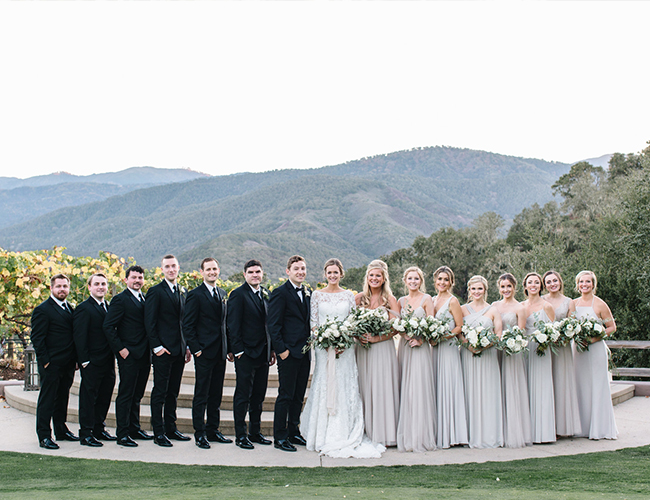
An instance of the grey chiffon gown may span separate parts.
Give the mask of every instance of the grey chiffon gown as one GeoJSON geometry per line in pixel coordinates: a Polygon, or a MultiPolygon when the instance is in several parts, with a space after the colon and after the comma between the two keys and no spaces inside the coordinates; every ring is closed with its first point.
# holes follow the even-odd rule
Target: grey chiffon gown
{"type": "MultiPolygon", "coordinates": [[[[548,443],[556,441],[555,413],[552,367],[552,358],[549,350],[542,356],[537,355],[535,351],[538,345],[534,340],[529,340],[528,369],[528,384],[530,407],[532,438],[532,443],[548,443]]],[[[550,320],[543,309],[528,316],[526,323],[526,331],[529,336],[536,330],[535,324],[539,321],[549,322],[550,320]]]]}
{"type": "MultiPolygon", "coordinates": [[[[482,352],[481,356],[474,356],[468,349],[462,348],[461,353],[461,360],[464,374],[466,411],[468,419],[469,443],[470,448],[494,448],[503,446],[504,442],[503,436],[502,397],[500,375],[496,348],[492,347],[482,352]]],[[[466,305],[470,314],[464,317],[464,322],[472,327],[493,328],[492,321],[483,315],[491,306],[475,312],[470,305],[466,305]]]]}

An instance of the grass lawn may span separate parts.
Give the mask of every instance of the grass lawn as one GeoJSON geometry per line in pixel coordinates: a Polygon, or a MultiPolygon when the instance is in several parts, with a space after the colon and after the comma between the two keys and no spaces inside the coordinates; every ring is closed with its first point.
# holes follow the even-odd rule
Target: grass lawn
{"type": "Polygon", "coordinates": [[[506,462],[473,463],[460,465],[373,467],[307,468],[195,466],[102,460],[77,459],[7,452],[0,453],[0,498],[4,500],[32,498],[44,499],[87,500],[99,499],[182,498],[200,499],[209,498],[258,499],[325,498],[368,499],[376,500],[388,498],[417,499],[581,499],[650,499],[650,446],[617,451],[506,462]]]}

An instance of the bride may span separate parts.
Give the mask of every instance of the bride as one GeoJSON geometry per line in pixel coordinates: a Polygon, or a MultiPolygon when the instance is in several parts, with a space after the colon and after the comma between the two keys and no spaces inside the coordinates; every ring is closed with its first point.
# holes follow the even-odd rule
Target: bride
{"type": "MultiPolygon", "coordinates": [[[[331,353],[324,349],[315,348],[315,366],[308,398],[301,416],[301,430],[307,442],[307,449],[335,458],[379,458],[385,449],[382,445],[372,443],[364,434],[364,423],[362,406],[358,384],[358,376],[354,348],[347,349],[338,353],[331,353]],[[338,360],[334,354],[339,354],[338,360]]],[[[342,289],[339,283],[344,274],[343,267],[339,259],[330,259],[325,264],[324,268],[327,285],[324,289],[316,291],[311,296],[311,326],[313,331],[328,319],[344,320],[355,305],[353,293],[342,289]]]]}

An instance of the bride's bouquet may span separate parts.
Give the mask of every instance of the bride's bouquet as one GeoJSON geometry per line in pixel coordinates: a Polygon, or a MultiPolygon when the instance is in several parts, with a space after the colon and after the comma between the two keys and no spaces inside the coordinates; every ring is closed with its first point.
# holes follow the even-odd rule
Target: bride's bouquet
{"type": "Polygon", "coordinates": [[[533,325],[537,328],[536,329],[531,336],[531,339],[535,341],[538,345],[535,351],[538,356],[544,356],[549,348],[553,353],[557,353],[557,342],[560,340],[561,334],[552,322],[547,322],[539,321],[533,325]]]}
{"type": "Polygon", "coordinates": [[[561,346],[565,346],[570,344],[571,340],[576,338],[576,337],[581,331],[581,325],[579,320],[573,316],[569,316],[553,324],[560,333],[560,339],[557,344],[561,346]]]}
{"type": "MultiPolygon", "coordinates": [[[[391,332],[391,325],[388,312],[383,308],[369,309],[360,307],[354,309],[350,314],[346,320],[350,325],[349,329],[352,336],[361,339],[366,335],[375,336],[386,335],[391,332]]],[[[365,348],[370,348],[370,343],[364,342],[360,344],[365,348]]]]}
{"type": "Polygon", "coordinates": [[[591,318],[584,318],[578,322],[580,329],[575,338],[576,349],[581,352],[588,351],[591,344],[592,343],[591,338],[596,338],[601,339],[607,336],[605,327],[600,320],[591,318]]]}
{"type": "MultiPolygon", "coordinates": [[[[350,325],[347,320],[343,321],[331,319],[328,318],[323,324],[319,326],[302,350],[305,354],[309,349],[318,348],[326,349],[333,348],[338,351],[342,351],[354,345],[355,341],[350,331],[350,325]]],[[[336,353],[336,359],[340,355],[336,353]]]]}
{"type": "Polygon", "coordinates": [[[425,341],[435,340],[436,344],[439,340],[440,336],[440,332],[447,332],[442,334],[443,336],[449,332],[445,330],[445,323],[430,316],[422,318],[417,318],[413,316],[413,312],[409,312],[402,317],[394,319],[391,323],[393,328],[398,332],[404,334],[407,339],[419,338],[425,341]]]}
{"type": "Polygon", "coordinates": [[[513,326],[503,331],[501,339],[496,345],[497,349],[501,350],[508,356],[516,354],[528,350],[528,341],[525,332],[517,326],[513,326]]]}
{"type": "Polygon", "coordinates": [[[464,324],[461,331],[465,337],[466,341],[461,344],[463,346],[469,349],[471,347],[479,352],[473,352],[474,356],[478,357],[482,354],[483,350],[498,342],[498,337],[493,333],[492,329],[486,328],[482,326],[472,327],[467,324],[464,324]]]}

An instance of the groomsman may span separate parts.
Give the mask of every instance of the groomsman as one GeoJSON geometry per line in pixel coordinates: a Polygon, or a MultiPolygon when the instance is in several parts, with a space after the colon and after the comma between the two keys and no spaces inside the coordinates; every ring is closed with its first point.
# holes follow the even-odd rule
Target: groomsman
{"type": "Polygon", "coordinates": [[[228,314],[228,332],[232,350],[235,355],[236,385],[234,397],[234,417],[236,436],[236,445],[243,449],[254,449],[252,442],[269,446],[272,442],[261,433],[261,417],[267,386],[269,366],[275,364],[275,354],[271,348],[271,342],[266,323],[267,313],[268,291],[260,285],[263,277],[262,264],[256,260],[250,260],[244,266],[244,277],[246,282],[231,292],[229,299],[228,314]],[[247,434],[245,418],[249,412],[250,427],[247,434]]]}
{"type": "Polygon", "coordinates": [[[108,287],[105,275],[97,272],[89,278],[87,284],[91,296],[75,309],[73,316],[73,333],[78,363],[81,368],[81,381],[79,399],[80,444],[93,447],[104,446],[99,440],[112,441],[118,439],[106,431],[104,422],[108,412],[115,383],[115,358],[103,330],[103,325],[107,312],[107,305],[104,299],[108,287]]]}
{"type": "Polygon", "coordinates": [[[71,433],[66,424],[69,390],[73,382],[75,367],[75,348],[73,338],[73,309],[66,300],[70,290],[70,279],[61,273],[51,277],[50,291],[52,295],[33,310],[31,321],[31,340],[36,353],[41,385],[37,403],[36,418],[36,428],[40,447],[47,449],[59,449],[58,444],[52,440],[50,421],[53,422],[56,440],[79,441],[78,437],[71,433]]]}
{"type": "Polygon", "coordinates": [[[196,445],[201,449],[210,449],[210,442],[232,443],[231,439],[225,437],[219,430],[221,404],[226,363],[226,359],[232,361],[233,357],[228,348],[226,328],[227,306],[227,293],[215,285],[220,273],[218,262],[213,258],[206,258],[201,263],[200,272],[204,280],[202,284],[188,293],[185,305],[182,330],[190,350],[194,357],[195,369],[195,386],[192,407],[192,416],[196,445]],[[207,410],[207,424],[205,419],[207,410]]]}
{"type": "Polygon", "coordinates": [[[306,264],[303,257],[295,255],[288,260],[286,272],[289,279],[281,286],[275,289],[270,296],[268,326],[274,350],[278,359],[279,391],[274,413],[274,446],[283,451],[296,451],[295,445],[305,445],[306,441],[300,434],[299,427],[300,415],[308,382],[310,367],[310,352],[303,353],[303,349],[310,336],[310,291],[303,285],[306,275],[306,264]]]}
{"type": "Polygon", "coordinates": [[[161,266],[164,276],[162,281],[148,290],[145,303],[145,326],[153,352],[154,384],[151,396],[151,415],[155,444],[164,447],[172,447],[170,439],[186,441],[191,439],[178,431],[176,425],[177,398],[180,390],[184,366],[192,358],[184,338],[182,330],[182,323],[186,296],[184,288],[177,284],[179,265],[174,255],[166,255],[162,260],[161,266]]]}
{"type": "Polygon", "coordinates": [[[138,447],[135,439],[150,440],[154,437],[140,428],[140,403],[145,391],[151,368],[151,355],[144,323],[144,307],[145,299],[141,291],[144,281],[144,269],[136,265],[128,268],[125,275],[126,290],[113,297],[103,325],[104,333],[117,359],[120,378],[117,397],[115,402],[117,426],[117,445],[129,447],[138,447]]]}

